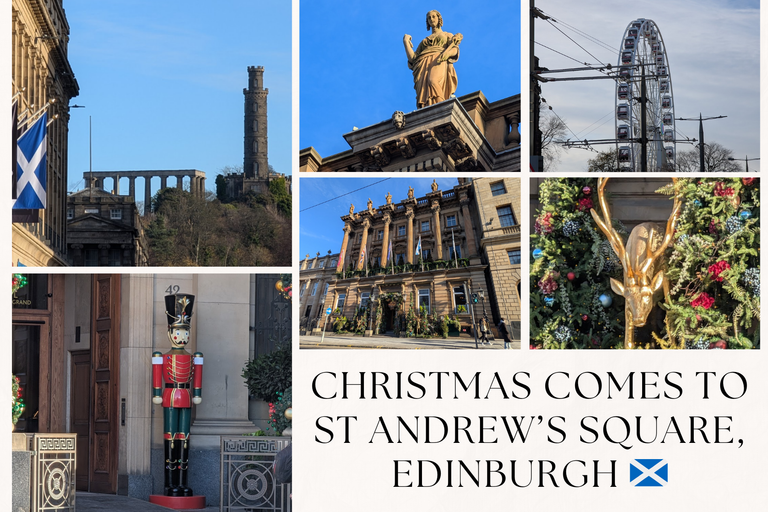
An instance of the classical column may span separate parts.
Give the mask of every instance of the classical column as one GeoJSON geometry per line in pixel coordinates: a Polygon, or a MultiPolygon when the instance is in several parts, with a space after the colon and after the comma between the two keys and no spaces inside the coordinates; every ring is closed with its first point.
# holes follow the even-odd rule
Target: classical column
{"type": "Polygon", "coordinates": [[[182,190],[183,188],[183,175],[179,175],[181,176],[176,176],[177,182],[177,189],[182,190]]]}
{"type": "Polygon", "coordinates": [[[133,199],[135,203],[136,196],[135,198],[135,178],[136,177],[133,176],[129,177],[129,194],[133,199]]]}
{"type": "Polygon", "coordinates": [[[391,216],[388,212],[383,215],[384,227],[383,239],[382,250],[382,261],[381,266],[386,268],[388,261],[389,235],[389,228],[391,221],[391,216]]]}
{"type": "MultiPolygon", "coordinates": [[[[341,264],[342,270],[346,270],[347,266],[346,267],[347,255],[346,249],[349,241],[349,234],[351,231],[351,226],[346,222],[343,229],[344,233],[343,241],[342,242],[340,252],[340,257],[342,261],[341,264]]],[[[309,256],[307,254],[307,259],[309,256]]]]}
{"type": "Polygon", "coordinates": [[[206,194],[206,188],[205,182],[206,178],[204,177],[200,177],[201,191],[201,197],[204,198],[205,198],[206,194]]]}
{"type": "Polygon", "coordinates": [[[463,220],[464,224],[463,226],[467,241],[467,254],[463,257],[467,257],[476,254],[475,240],[469,208],[470,199],[465,197],[461,202],[463,220]]]}
{"type": "Polygon", "coordinates": [[[409,207],[406,212],[407,221],[407,252],[406,259],[407,263],[412,264],[413,262],[414,251],[413,228],[414,213],[412,207],[409,207]]]}
{"type": "Polygon", "coordinates": [[[151,176],[147,174],[144,178],[145,184],[145,191],[144,200],[145,206],[144,204],[145,215],[149,215],[151,212],[151,201],[152,197],[151,192],[151,176]]]}
{"type": "Polygon", "coordinates": [[[160,176],[161,182],[160,188],[161,190],[167,188],[167,176],[163,175],[160,176]]]}
{"type": "Polygon", "coordinates": [[[119,195],[119,179],[120,179],[119,175],[114,175],[112,179],[113,179],[113,192],[115,195],[119,195]]]}
{"type": "Polygon", "coordinates": [[[441,235],[440,214],[440,207],[439,203],[436,199],[432,204],[433,220],[433,224],[435,231],[435,240],[436,248],[437,260],[443,260],[443,252],[441,235]]]}
{"type": "Polygon", "coordinates": [[[367,251],[368,232],[370,227],[370,218],[366,217],[364,220],[362,225],[363,229],[362,240],[360,245],[361,251],[366,250],[365,258],[359,258],[357,265],[357,270],[363,270],[367,262],[369,255],[367,251]]]}

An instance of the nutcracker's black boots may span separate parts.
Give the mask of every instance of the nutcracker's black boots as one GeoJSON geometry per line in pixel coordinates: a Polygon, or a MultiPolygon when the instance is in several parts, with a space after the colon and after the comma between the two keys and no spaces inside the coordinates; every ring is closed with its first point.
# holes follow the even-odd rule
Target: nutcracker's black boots
{"type": "Polygon", "coordinates": [[[164,441],[165,463],[164,495],[169,496],[178,496],[178,489],[175,485],[175,477],[178,472],[178,458],[176,455],[177,448],[175,447],[180,443],[173,443],[172,440],[167,439],[164,441]]]}
{"type": "Polygon", "coordinates": [[[179,472],[180,476],[179,487],[179,495],[184,496],[193,496],[193,490],[187,486],[188,469],[189,447],[188,442],[179,440],[178,442],[179,446],[179,472]]]}

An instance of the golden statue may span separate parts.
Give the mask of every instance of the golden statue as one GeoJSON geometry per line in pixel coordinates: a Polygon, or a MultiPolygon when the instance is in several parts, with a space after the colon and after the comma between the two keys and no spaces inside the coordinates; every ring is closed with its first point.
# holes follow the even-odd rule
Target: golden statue
{"type": "Polygon", "coordinates": [[[453,35],[442,30],[443,21],[439,11],[434,10],[427,12],[426,19],[427,29],[433,32],[421,42],[414,52],[412,38],[409,34],[404,35],[403,41],[408,60],[408,67],[412,70],[417,98],[417,108],[428,106],[448,99],[455,93],[458,80],[453,64],[459,59],[459,45],[463,38],[462,34],[453,35]]]}
{"type": "Polygon", "coordinates": [[[639,224],[633,228],[625,245],[617,231],[612,226],[611,215],[604,193],[608,178],[598,178],[598,196],[603,218],[601,219],[595,210],[591,208],[590,213],[600,229],[606,236],[613,250],[621,261],[624,273],[624,282],[611,278],[611,288],[616,294],[625,297],[625,329],[624,348],[635,348],[634,339],[634,328],[644,326],[655,303],[653,296],[663,285],[665,298],[669,293],[669,286],[664,273],[664,252],[672,240],[682,205],[679,196],[675,195],[673,207],[663,236],[657,224],[649,222],[639,224]]]}
{"type": "Polygon", "coordinates": [[[386,196],[386,204],[388,205],[392,203],[392,196],[390,192],[388,192],[386,196]]]}
{"type": "Polygon", "coordinates": [[[432,192],[436,192],[438,189],[438,184],[435,182],[437,181],[433,179],[433,183],[431,185],[432,192]]]}
{"type": "Polygon", "coordinates": [[[354,211],[354,206],[352,203],[349,210],[349,215],[353,215],[354,211]]]}

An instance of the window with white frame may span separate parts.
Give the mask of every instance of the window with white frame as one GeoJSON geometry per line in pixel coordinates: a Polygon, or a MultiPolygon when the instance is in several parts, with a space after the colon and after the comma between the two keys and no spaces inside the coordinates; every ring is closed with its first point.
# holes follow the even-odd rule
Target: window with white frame
{"type": "Polygon", "coordinates": [[[121,220],[122,218],[122,210],[120,209],[111,209],[110,212],[110,219],[115,220],[121,220]]]}
{"type": "Polygon", "coordinates": [[[362,292],[360,296],[360,305],[361,307],[365,307],[369,305],[370,299],[370,292],[362,292]]]}
{"type": "Polygon", "coordinates": [[[323,292],[323,296],[324,298],[327,294],[329,286],[329,283],[325,283],[323,292]]]}
{"type": "Polygon", "coordinates": [[[315,282],[312,288],[311,296],[315,296],[318,288],[319,284],[318,282],[315,282]]]}
{"type": "Polygon", "coordinates": [[[405,236],[406,234],[406,226],[402,225],[403,226],[398,226],[398,236],[405,236]]]}
{"type": "Polygon", "coordinates": [[[306,289],[307,285],[306,281],[305,283],[302,283],[300,291],[300,297],[303,297],[303,295],[306,289]]]}
{"type": "Polygon", "coordinates": [[[320,260],[319,263],[318,268],[324,268],[325,264],[325,260],[320,260]]]}
{"type": "Polygon", "coordinates": [[[453,227],[457,226],[457,224],[456,215],[448,215],[446,218],[446,227],[453,227]]]}
{"type": "Polygon", "coordinates": [[[507,251],[508,253],[510,264],[515,265],[520,265],[521,263],[521,250],[519,249],[513,249],[515,250],[511,250],[507,251]]]}
{"type": "Polygon", "coordinates": [[[455,314],[464,314],[468,313],[468,310],[466,296],[464,289],[464,286],[457,286],[453,288],[453,292],[455,309],[455,314]]]}
{"type": "Polygon", "coordinates": [[[423,306],[428,312],[430,309],[430,289],[419,289],[418,303],[420,310],[423,306]]]}
{"type": "Polygon", "coordinates": [[[340,293],[337,298],[336,308],[344,310],[343,309],[345,303],[346,295],[345,293],[344,293],[340,293]]]}
{"type": "Polygon", "coordinates": [[[421,222],[421,231],[424,232],[428,232],[430,229],[430,224],[429,220],[427,220],[421,222]]]}

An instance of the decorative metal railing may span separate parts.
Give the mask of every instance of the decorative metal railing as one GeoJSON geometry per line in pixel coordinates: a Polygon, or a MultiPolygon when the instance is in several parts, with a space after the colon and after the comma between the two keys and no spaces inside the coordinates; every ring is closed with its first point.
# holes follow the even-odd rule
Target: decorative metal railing
{"type": "Polygon", "coordinates": [[[39,512],[75,510],[75,490],[76,476],[75,472],[76,442],[76,434],[28,434],[29,450],[35,452],[32,461],[31,496],[31,512],[39,512]]]}
{"type": "Polygon", "coordinates": [[[338,279],[346,279],[360,277],[367,277],[379,275],[426,272],[437,270],[456,268],[465,268],[469,266],[470,262],[469,258],[460,258],[457,260],[443,260],[430,262],[407,264],[384,267],[371,268],[367,270],[359,270],[339,272],[335,274],[338,279]]]}
{"type": "Polygon", "coordinates": [[[238,511],[258,512],[269,511],[291,512],[290,484],[276,485],[272,468],[276,454],[291,443],[291,437],[261,437],[238,436],[238,437],[221,437],[220,511],[225,512],[238,511]]]}

